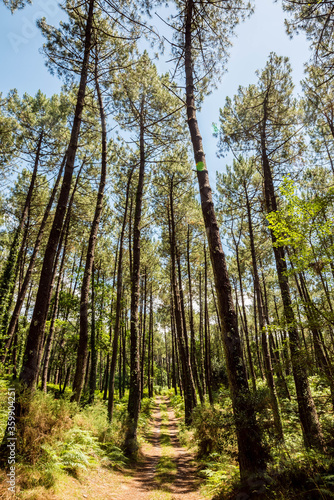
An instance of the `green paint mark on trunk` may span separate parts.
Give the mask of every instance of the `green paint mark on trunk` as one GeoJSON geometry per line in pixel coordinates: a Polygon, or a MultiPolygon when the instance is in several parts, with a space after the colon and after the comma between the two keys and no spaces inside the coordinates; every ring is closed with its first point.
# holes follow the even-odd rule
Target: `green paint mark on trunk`
{"type": "Polygon", "coordinates": [[[196,166],[197,171],[203,171],[205,170],[205,166],[203,161],[202,163],[201,161],[197,163],[196,166]]]}

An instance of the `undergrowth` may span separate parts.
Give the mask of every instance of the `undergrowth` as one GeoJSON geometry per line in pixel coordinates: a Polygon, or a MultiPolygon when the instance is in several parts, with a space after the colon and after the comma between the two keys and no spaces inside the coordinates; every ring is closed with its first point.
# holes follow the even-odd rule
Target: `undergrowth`
{"type": "MultiPolygon", "coordinates": [[[[55,487],[64,475],[69,475],[80,479],[81,474],[99,466],[116,469],[122,469],[126,466],[128,461],[123,452],[122,447],[124,441],[127,404],[125,400],[115,400],[114,415],[112,424],[108,423],[106,403],[98,396],[94,405],[88,405],[81,408],[75,403],[71,403],[67,394],[60,396],[52,387],[50,393],[46,394],[38,390],[34,395],[28,412],[24,419],[24,431],[18,432],[16,474],[16,492],[19,497],[21,492],[38,488],[44,488],[45,496],[48,489],[55,487]]],[[[150,398],[143,398],[138,432],[140,440],[150,419],[153,403],[150,398]]],[[[0,427],[3,435],[6,426],[7,414],[7,403],[6,398],[8,382],[1,380],[0,389],[0,427]]],[[[5,489],[0,488],[0,498],[5,495],[5,489]]],[[[5,478],[5,473],[0,480],[5,478]]]]}
{"type": "MultiPolygon", "coordinates": [[[[271,459],[264,480],[265,489],[260,499],[275,500],[321,500],[334,499],[334,419],[329,390],[318,376],[309,377],[310,385],[321,423],[326,444],[326,455],[304,449],[293,379],[290,375],[287,381],[292,400],[280,398],[281,414],[285,438],[284,446],[278,443],[274,433],[272,412],[270,408],[268,390],[262,380],[257,380],[257,390],[253,397],[264,441],[271,448],[271,459]]],[[[200,473],[205,479],[204,493],[215,499],[220,500],[259,498],[257,491],[258,483],[251,478],[245,485],[240,482],[237,446],[232,410],[232,404],[226,387],[221,387],[216,396],[217,403],[211,406],[207,403],[196,407],[192,416],[192,425],[188,428],[181,422],[185,412],[181,396],[170,396],[176,415],[181,418],[179,425],[179,440],[195,452],[200,468],[200,473]]]]}

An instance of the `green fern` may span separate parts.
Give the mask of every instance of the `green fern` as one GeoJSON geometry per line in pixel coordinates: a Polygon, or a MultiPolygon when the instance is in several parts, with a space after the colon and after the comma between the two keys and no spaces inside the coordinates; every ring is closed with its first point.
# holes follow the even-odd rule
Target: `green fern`
{"type": "Polygon", "coordinates": [[[64,450],[60,456],[61,463],[61,467],[67,470],[73,471],[78,469],[87,470],[87,468],[91,462],[90,457],[82,449],[79,445],[75,445],[70,449],[64,450]]]}

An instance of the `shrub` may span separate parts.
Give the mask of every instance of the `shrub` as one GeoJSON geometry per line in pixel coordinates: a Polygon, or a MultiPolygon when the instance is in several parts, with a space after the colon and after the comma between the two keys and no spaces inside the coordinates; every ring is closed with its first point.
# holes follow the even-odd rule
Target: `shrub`
{"type": "MultiPolygon", "coordinates": [[[[19,489],[46,488],[54,487],[57,477],[67,472],[77,477],[80,472],[95,466],[99,463],[103,463],[110,467],[124,467],[126,460],[120,447],[123,442],[123,436],[122,419],[125,414],[125,403],[115,404],[114,419],[111,426],[107,418],[107,407],[99,400],[93,405],[81,409],[75,404],[63,399],[55,400],[52,394],[45,394],[37,390],[30,403],[28,412],[22,419],[22,424],[18,430],[18,454],[17,458],[18,484],[19,489]]],[[[149,408],[150,402],[145,404],[149,408]]]]}
{"type": "Polygon", "coordinates": [[[179,395],[174,395],[170,398],[170,402],[175,412],[176,419],[184,415],[184,401],[182,397],[178,394],[179,395]]]}
{"type": "Polygon", "coordinates": [[[68,431],[64,437],[65,438],[63,442],[59,444],[60,451],[58,457],[60,463],[60,467],[77,476],[80,469],[86,470],[89,465],[96,465],[96,458],[102,455],[102,449],[98,446],[96,437],[92,435],[92,432],[75,427],[74,427],[68,431]]]}
{"type": "Polygon", "coordinates": [[[72,416],[77,408],[76,404],[72,404],[64,400],[54,400],[50,394],[49,396],[37,390],[30,404],[28,413],[22,419],[22,426],[18,427],[18,454],[23,457],[25,461],[32,464],[36,463],[44,452],[43,446],[58,438],[72,425],[72,416]]]}
{"type": "Polygon", "coordinates": [[[174,390],[173,388],[167,389],[169,388],[163,388],[161,392],[162,397],[163,396],[167,396],[170,400],[174,395],[174,390]]]}
{"type": "Polygon", "coordinates": [[[154,402],[153,398],[144,397],[141,401],[141,413],[147,417],[150,418],[152,414],[152,410],[154,403],[154,402]]]}
{"type": "Polygon", "coordinates": [[[234,425],[232,416],[233,415],[211,406],[203,406],[205,405],[196,407],[193,413],[193,418],[192,425],[194,429],[194,438],[198,447],[198,457],[205,457],[215,452],[219,453],[223,451],[228,452],[235,457],[236,453],[236,442],[234,425]]]}
{"type": "Polygon", "coordinates": [[[282,498],[288,500],[297,498],[313,500],[334,499],[334,463],[329,459],[320,454],[315,451],[303,451],[298,453],[292,458],[286,455],[280,457],[279,461],[274,470],[269,472],[273,480],[272,484],[269,489],[268,498],[272,498],[271,494],[282,494],[276,498],[282,498]]]}

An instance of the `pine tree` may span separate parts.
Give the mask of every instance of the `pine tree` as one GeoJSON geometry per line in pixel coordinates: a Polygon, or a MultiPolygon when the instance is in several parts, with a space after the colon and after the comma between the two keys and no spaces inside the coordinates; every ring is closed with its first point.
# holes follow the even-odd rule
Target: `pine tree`
{"type": "Polygon", "coordinates": [[[67,158],[65,168],[64,175],[52,228],[44,258],[37,296],[26,346],[22,370],[20,376],[20,380],[28,389],[34,389],[37,382],[39,364],[41,356],[41,347],[47,311],[49,293],[51,282],[51,274],[50,270],[53,268],[57,244],[58,243],[66,209],[77,150],[85,95],[88,72],[88,66],[91,47],[92,24],[94,5],[94,0],[90,0],[88,6],[85,30],[84,52],[82,60],[80,82],[78,92],[75,112],[70,141],[67,151],[67,158]]]}
{"type": "Polygon", "coordinates": [[[242,2],[225,2],[206,3],[194,0],[187,0],[177,3],[177,14],[174,18],[175,42],[173,48],[177,61],[182,62],[186,83],[186,103],[187,121],[191,138],[197,173],[203,216],[208,242],[216,289],[218,306],[222,328],[222,333],[238,441],[240,473],[243,478],[252,473],[258,473],[264,469],[266,460],[259,429],[245,371],[235,309],[233,304],[232,291],[216,218],[203,145],[196,114],[196,104],[210,87],[210,79],[219,73],[227,58],[227,49],[230,45],[230,38],[240,19],[244,19],[250,11],[250,5],[242,2]],[[196,86],[201,90],[199,94],[195,91],[196,86]]]}

